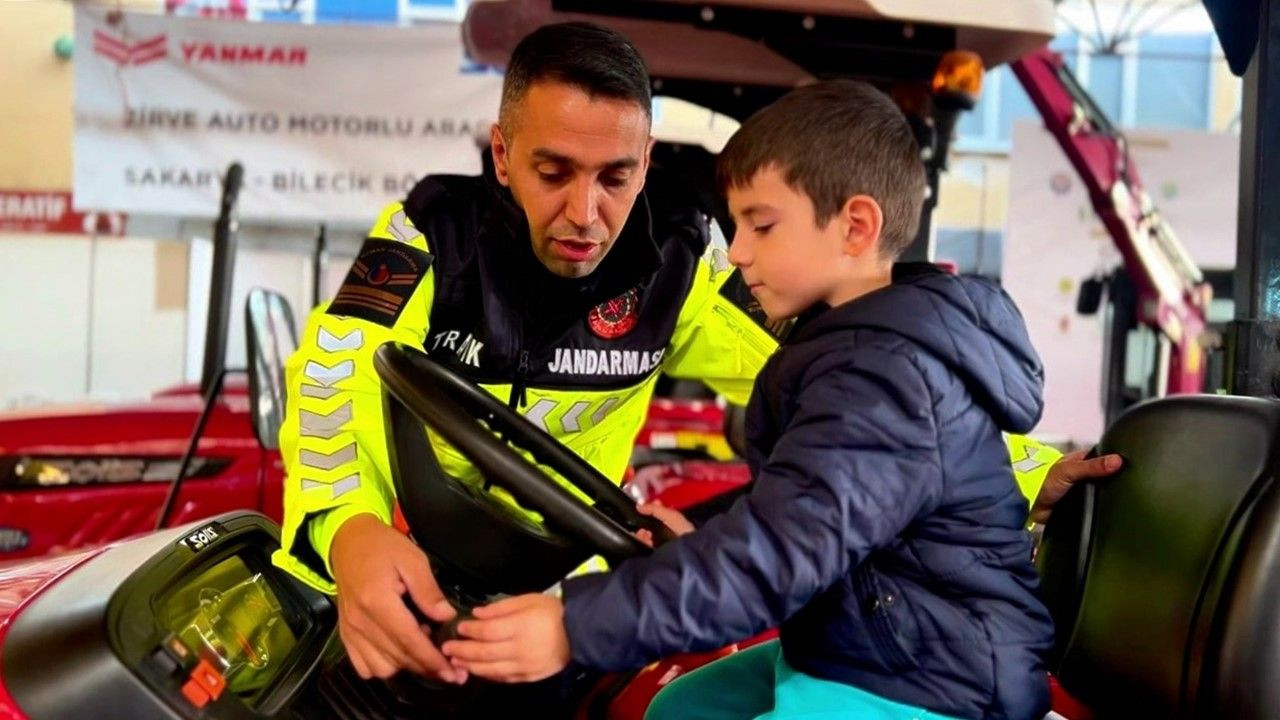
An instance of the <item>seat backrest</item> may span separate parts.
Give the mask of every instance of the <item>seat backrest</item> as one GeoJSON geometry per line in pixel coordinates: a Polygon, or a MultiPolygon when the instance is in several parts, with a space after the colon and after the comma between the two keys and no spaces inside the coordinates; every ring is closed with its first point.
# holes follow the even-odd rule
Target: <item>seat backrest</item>
{"type": "Polygon", "coordinates": [[[294,315],[286,298],[278,292],[256,287],[250,290],[245,303],[246,343],[250,409],[256,435],[263,448],[274,449],[279,447],[279,430],[285,415],[284,367],[286,359],[296,350],[298,344],[294,315]]]}
{"type": "Polygon", "coordinates": [[[1088,484],[1069,494],[1054,510],[1038,555],[1045,599],[1056,621],[1057,641],[1050,667],[1067,690],[1093,707],[1101,717],[1280,719],[1280,539],[1280,492],[1275,483],[1280,436],[1280,402],[1225,396],[1183,396],[1145,403],[1124,414],[1105,434],[1098,451],[1123,455],[1125,468],[1113,478],[1088,484]]]}

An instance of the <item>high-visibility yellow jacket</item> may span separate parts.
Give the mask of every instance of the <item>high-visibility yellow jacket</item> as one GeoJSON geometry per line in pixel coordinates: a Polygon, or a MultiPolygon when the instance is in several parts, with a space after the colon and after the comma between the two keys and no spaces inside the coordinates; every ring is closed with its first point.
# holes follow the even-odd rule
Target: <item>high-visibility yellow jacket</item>
{"type": "MultiPolygon", "coordinates": [[[[390,205],[379,216],[336,297],[312,312],[286,369],[287,415],[280,434],[287,474],[282,548],[273,561],[320,591],[335,591],[327,552],[339,525],[359,513],[371,513],[390,523],[395,500],[387,452],[380,384],[371,357],[380,344],[395,341],[421,347],[430,355],[504,400],[612,479],[621,480],[660,373],[702,381],[734,403],[745,404],[756,375],[776,346],[781,327],[768,323],[720,249],[710,247],[707,220],[701,213],[648,192],[641,196],[618,241],[595,272],[583,280],[563,280],[546,271],[533,254],[523,213],[493,177],[432,176],[421,181],[404,202],[390,205]]],[[[443,469],[458,477],[479,479],[474,467],[451,447],[432,439],[443,469]]]]}

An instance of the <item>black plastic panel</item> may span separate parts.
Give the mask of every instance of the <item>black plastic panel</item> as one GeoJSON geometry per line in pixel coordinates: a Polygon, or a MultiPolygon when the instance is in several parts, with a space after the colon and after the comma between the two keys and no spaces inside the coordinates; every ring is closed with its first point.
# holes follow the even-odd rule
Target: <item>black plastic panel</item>
{"type": "Polygon", "coordinates": [[[170,718],[241,718],[290,717],[287,708],[310,678],[334,632],[335,616],[331,601],[269,564],[270,553],[279,546],[277,526],[257,513],[242,512],[187,525],[118,544],[70,572],[41,594],[16,618],[0,654],[5,685],[30,720],[59,720],[78,717],[130,720],[170,718]],[[241,697],[229,688],[202,709],[193,706],[181,692],[200,659],[199,653],[166,652],[176,637],[157,612],[172,593],[230,558],[259,578],[281,609],[274,617],[290,626],[297,640],[274,661],[272,680],[241,697]]]}
{"type": "Polygon", "coordinates": [[[1280,628],[1274,624],[1274,594],[1264,602],[1263,593],[1274,586],[1279,553],[1265,555],[1276,525],[1275,502],[1259,502],[1269,491],[1276,469],[1280,404],[1251,398],[1201,396],[1164,399],[1133,408],[1108,430],[1098,450],[1122,454],[1127,464],[1118,475],[1071,494],[1052,515],[1038,559],[1046,597],[1057,626],[1056,671],[1063,686],[1107,717],[1280,717],[1280,705],[1270,705],[1260,714],[1220,714],[1211,672],[1221,657],[1254,689],[1273,684],[1274,677],[1255,674],[1258,668],[1274,669],[1280,646],[1280,628]],[[1233,599],[1227,636],[1236,644],[1225,656],[1220,627],[1228,616],[1223,603],[1233,599]],[[1241,658],[1272,657],[1271,663],[1243,669],[1241,658]]]}

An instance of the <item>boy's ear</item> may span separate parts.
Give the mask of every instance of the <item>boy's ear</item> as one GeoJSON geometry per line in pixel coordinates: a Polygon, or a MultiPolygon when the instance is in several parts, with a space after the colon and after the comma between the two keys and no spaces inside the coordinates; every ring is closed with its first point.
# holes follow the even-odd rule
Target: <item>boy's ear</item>
{"type": "Polygon", "coordinates": [[[867,195],[855,195],[850,198],[841,209],[840,214],[848,229],[844,242],[844,253],[855,258],[879,251],[880,237],[884,221],[882,209],[875,199],[867,195]]]}

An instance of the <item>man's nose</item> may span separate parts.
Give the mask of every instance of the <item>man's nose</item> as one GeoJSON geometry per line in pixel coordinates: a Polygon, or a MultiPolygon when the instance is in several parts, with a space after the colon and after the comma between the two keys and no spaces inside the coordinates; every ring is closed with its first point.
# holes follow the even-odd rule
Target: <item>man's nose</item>
{"type": "Polygon", "coordinates": [[[587,228],[594,224],[599,218],[599,204],[598,189],[595,182],[585,178],[572,184],[569,190],[570,194],[566,209],[566,216],[569,221],[581,228],[587,228]]]}

